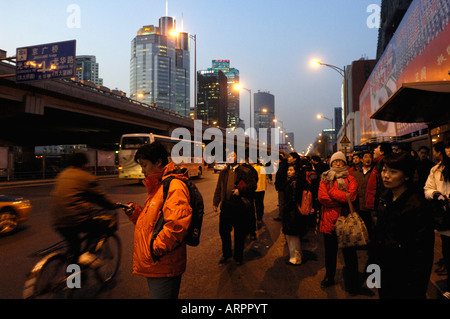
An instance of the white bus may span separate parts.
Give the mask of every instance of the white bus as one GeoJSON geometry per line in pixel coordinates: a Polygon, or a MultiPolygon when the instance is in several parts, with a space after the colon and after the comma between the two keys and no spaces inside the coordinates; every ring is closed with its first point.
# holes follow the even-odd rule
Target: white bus
{"type": "Polygon", "coordinates": [[[202,143],[178,139],[165,136],[157,135],[150,133],[136,133],[132,134],[123,134],[120,141],[119,158],[119,178],[126,179],[139,179],[141,180],[145,178],[143,174],[140,166],[134,159],[136,152],[142,145],[153,143],[155,141],[159,141],[165,146],[169,156],[169,161],[171,161],[171,152],[173,147],[180,142],[188,144],[191,150],[191,154],[188,156],[184,156],[184,154],[177,154],[176,166],[180,168],[187,168],[189,177],[200,177],[202,173],[202,168],[203,162],[202,158],[195,159],[194,154],[194,146],[204,147],[202,143]]]}

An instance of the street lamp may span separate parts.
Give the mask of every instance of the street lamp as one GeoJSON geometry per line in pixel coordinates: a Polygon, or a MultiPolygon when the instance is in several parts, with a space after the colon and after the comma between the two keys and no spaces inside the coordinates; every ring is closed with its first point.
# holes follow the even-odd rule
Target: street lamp
{"type": "MultiPolygon", "coordinates": [[[[334,70],[340,74],[343,78],[343,86],[344,94],[343,92],[344,98],[343,108],[344,114],[344,136],[347,136],[347,123],[346,121],[347,113],[346,109],[347,105],[347,95],[346,74],[346,70],[345,65],[343,69],[333,65],[323,63],[317,60],[313,60],[311,63],[312,66],[326,66],[334,70]]],[[[346,147],[344,151],[345,155],[346,153],[346,147]]]]}
{"type": "Polygon", "coordinates": [[[252,123],[252,112],[251,95],[251,89],[248,89],[243,87],[239,84],[236,84],[234,87],[234,89],[239,90],[247,90],[245,91],[249,92],[249,105],[250,117],[250,121],[249,128],[250,126],[250,131],[251,133],[252,123]]]}
{"type": "Polygon", "coordinates": [[[334,127],[333,119],[328,118],[322,115],[323,114],[319,114],[315,117],[317,117],[317,119],[325,119],[331,122],[331,127],[333,133],[334,127]]]}

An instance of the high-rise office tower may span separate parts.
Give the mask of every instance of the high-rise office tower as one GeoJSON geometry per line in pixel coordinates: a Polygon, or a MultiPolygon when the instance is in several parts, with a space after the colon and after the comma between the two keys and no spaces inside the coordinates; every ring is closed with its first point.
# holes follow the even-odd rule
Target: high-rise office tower
{"type": "Polygon", "coordinates": [[[170,32],[176,29],[176,23],[174,18],[165,16],[160,18],[158,27],[152,25],[144,26],[139,30],[136,37],[132,40],[131,47],[130,74],[130,97],[148,104],[152,103],[179,112],[180,115],[189,116],[190,106],[190,54],[189,35],[184,32],[179,33],[175,36],[170,32]]]}
{"type": "Polygon", "coordinates": [[[235,85],[239,83],[239,71],[235,68],[230,68],[230,60],[220,59],[212,60],[212,68],[206,69],[215,73],[216,75],[220,70],[226,76],[227,80],[227,95],[226,122],[226,127],[238,127],[239,123],[239,91],[233,88],[235,85]]]}
{"type": "Polygon", "coordinates": [[[267,141],[270,142],[271,140],[271,131],[270,129],[274,127],[275,111],[275,96],[267,92],[257,91],[259,92],[254,93],[254,128],[256,129],[259,138],[263,138],[259,134],[261,128],[267,128],[268,135],[267,136],[267,141]]]}
{"type": "Polygon", "coordinates": [[[86,81],[91,82],[97,86],[103,86],[103,79],[99,77],[99,65],[96,61],[96,57],[92,55],[81,55],[76,57],[76,75],[79,81],[86,81]]]}
{"type": "Polygon", "coordinates": [[[213,126],[219,126],[223,128],[227,126],[228,85],[228,81],[226,75],[221,71],[204,70],[197,72],[197,119],[202,120],[213,126]]]}

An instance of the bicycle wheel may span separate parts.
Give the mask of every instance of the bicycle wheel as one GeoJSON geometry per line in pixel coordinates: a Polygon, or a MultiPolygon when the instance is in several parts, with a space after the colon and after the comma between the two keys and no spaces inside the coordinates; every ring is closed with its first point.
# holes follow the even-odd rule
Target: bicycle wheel
{"type": "Polygon", "coordinates": [[[29,278],[25,284],[24,295],[25,298],[45,299],[62,299],[70,297],[70,290],[67,286],[67,270],[68,262],[66,256],[62,253],[55,253],[45,258],[39,262],[32,271],[29,278]]]}
{"type": "Polygon", "coordinates": [[[122,250],[121,243],[119,237],[115,234],[104,238],[99,242],[97,249],[96,254],[100,261],[100,266],[96,268],[96,272],[98,277],[101,282],[106,283],[111,282],[116,275],[120,266],[122,250]]]}

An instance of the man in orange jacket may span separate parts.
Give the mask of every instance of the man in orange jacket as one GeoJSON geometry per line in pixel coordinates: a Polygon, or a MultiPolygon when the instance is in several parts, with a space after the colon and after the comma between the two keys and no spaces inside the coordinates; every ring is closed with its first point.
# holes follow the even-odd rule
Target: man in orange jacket
{"type": "Polygon", "coordinates": [[[181,276],[185,272],[187,256],[185,240],[192,217],[192,209],[190,205],[189,191],[184,182],[188,179],[186,174],[176,174],[174,162],[168,163],[168,153],[162,144],[157,142],[142,146],[136,153],[135,160],[141,165],[145,178],[143,182],[148,190],[148,196],[143,208],[133,202],[129,204],[132,208],[128,213],[130,221],[135,222],[133,264],[133,273],[147,278],[151,299],[177,299],[181,282],[181,276]],[[160,214],[164,214],[165,223],[155,240],[151,241],[153,230],[160,214]],[[176,177],[171,181],[166,200],[163,208],[163,180],[170,176],[176,177]],[[151,253],[159,259],[155,261],[151,253]]]}

